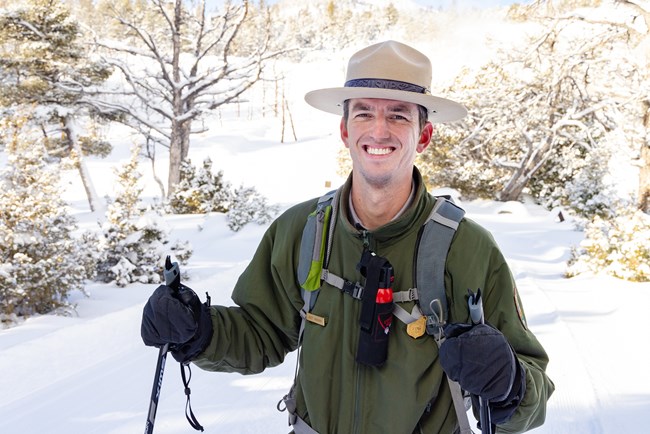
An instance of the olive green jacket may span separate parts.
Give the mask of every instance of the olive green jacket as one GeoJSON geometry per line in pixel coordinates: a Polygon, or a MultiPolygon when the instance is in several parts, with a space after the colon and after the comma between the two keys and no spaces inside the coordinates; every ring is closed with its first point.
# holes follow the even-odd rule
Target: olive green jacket
{"type": "MultiPolygon", "coordinates": [[[[327,319],[325,327],[307,321],[303,340],[296,394],[298,414],[320,433],[367,434],[453,433],[457,423],[450,393],[438,357],[438,347],[429,335],[415,339],[407,335],[405,323],[394,321],[389,336],[388,359],[381,368],[363,366],[355,361],[359,332],[360,302],[325,282],[312,312],[327,319]]],[[[308,215],[315,209],[317,198],[292,207],[270,225],[250,263],[237,282],[232,297],[237,307],[212,306],[214,335],[208,349],[193,362],[202,369],[246,374],[257,373],[283,362],[286,354],[297,349],[303,302],[296,276],[302,231],[308,215]]],[[[448,254],[445,279],[451,322],[469,322],[467,290],[483,289],[485,320],[498,328],[508,339],[526,370],[526,395],[512,418],[498,428],[500,432],[521,432],[542,424],[545,418],[546,403],[554,387],[545,373],[548,357],[535,336],[527,329],[511,272],[491,235],[472,220],[465,218],[460,224],[448,254]]],[[[413,263],[417,234],[432,210],[434,200],[426,191],[417,168],[414,173],[416,188],[414,204],[396,220],[370,233],[370,247],[379,255],[388,259],[395,269],[394,292],[414,288],[413,263]]],[[[356,267],[363,249],[361,234],[349,222],[348,200],[351,183],[350,178],[342,190],[328,269],[333,273],[353,282],[364,282],[356,267]]],[[[405,303],[401,305],[411,312],[412,304],[405,303]]]]}

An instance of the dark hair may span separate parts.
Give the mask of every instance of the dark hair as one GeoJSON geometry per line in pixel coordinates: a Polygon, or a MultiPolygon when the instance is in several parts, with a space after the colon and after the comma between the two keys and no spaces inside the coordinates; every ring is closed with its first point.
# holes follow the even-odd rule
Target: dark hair
{"type": "MultiPolygon", "coordinates": [[[[425,107],[421,105],[417,105],[419,118],[418,119],[420,131],[422,131],[428,119],[428,111],[425,107]]],[[[349,115],[349,99],[344,101],[343,106],[343,117],[346,123],[347,123],[349,115]]]]}

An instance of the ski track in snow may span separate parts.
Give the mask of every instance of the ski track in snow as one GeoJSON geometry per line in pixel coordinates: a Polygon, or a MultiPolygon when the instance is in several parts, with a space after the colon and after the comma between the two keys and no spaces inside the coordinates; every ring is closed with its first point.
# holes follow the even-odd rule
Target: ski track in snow
{"type": "MultiPolygon", "coordinates": [[[[552,216],[545,212],[539,216],[519,214],[515,210],[511,218],[506,214],[476,216],[478,221],[490,229],[501,246],[513,271],[523,302],[529,326],[543,344],[550,357],[548,372],[557,387],[549,402],[546,424],[530,432],[539,433],[593,434],[610,433],[647,433],[646,428],[639,423],[639,415],[650,410],[650,376],[643,366],[649,350],[633,337],[640,335],[635,331],[644,329],[644,318],[634,313],[640,310],[633,303],[649,306],[650,300],[647,284],[641,285],[606,277],[578,277],[571,279],[562,279],[570,246],[578,243],[583,234],[573,230],[569,223],[560,224],[551,220],[552,216]]],[[[470,218],[474,204],[467,204],[470,218]]]]}

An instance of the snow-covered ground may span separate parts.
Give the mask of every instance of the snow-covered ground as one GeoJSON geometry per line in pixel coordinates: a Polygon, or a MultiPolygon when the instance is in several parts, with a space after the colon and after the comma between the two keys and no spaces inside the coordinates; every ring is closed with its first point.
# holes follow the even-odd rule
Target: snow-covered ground
{"type": "MultiPolygon", "coordinates": [[[[532,204],[475,201],[462,203],[469,215],[493,232],[515,272],[529,323],[550,354],[549,374],[558,388],[549,403],[547,422],[537,433],[648,433],[646,416],[650,410],[650,375],[646,362],[649,355],[647,331],[650,284],[634,284],[607,277],[584,276],[568,280],[561,276],[571,247],[583,237],[567,222],[557,223],[554,215],[532,204]]],[[[89,284],[90,297],[74,294],[78,314],[72,317],[44,316],[30,319],[16,327],[0,331],[0,432],[9,434],[36,433],[135,433],[144,429],[158,350],[143,346],[139,333],[142,307],[155,286],[134,284],[122,289],[108,284],[89,284]]],[[[225,122],[194,145],[194,155],[212,154],[216,167],[224,168],[226,177],[257,186],[258,190],[283,207],[325,191],[325,180],[338,184],[333,161],[339,143],[336,134],[338,119],[304,108],[300,117],[317,117],[318,124],[299,119],[298,143],[278,143],[276,120],[225,122]]],[[[276,411],[276,404],[291,384],[295,360],[293,355],[281,366],[251,377],[203,372],[195,367],[191,384],[193,409],[208,433],[287,433],[286,415],[276,411]]],[[[201,294],[209,290],[214,303],[230,304],[230,290],[252,254],[265,228],[251,224],[238,233],[229,232],[223,214],[168,216],[172,239],[190,240],[195,252],[186,268],[192,279],[186,283],[201,294]]],[[[169,358],[162,388],[155,433],[193,433],[184,416],[184,394],[177,362],[169,358]]],[[[83,192],[71,173],[66,195],[77,207],[73,209],[83,228],[93,226],[97,216],[86,212],[83,192]]],[[[111,191],[111,183],[98,184],[111,173],[110,168],[129,157],[124,149],[107,160],[92,160],[91,167],[99,190],[111,191]]]]}
{"type": "MultiPolygon", "coordinates": [[[[650,284],[631,283],[603,276],[582,276],[568,280],[562,276],[571,246],[579,242],[583,234],[574,230],[570,222],[558,223],[553,214],[530,203],[462,202],[469,215],[492,231],[514,270],[529,324],[551,356],[548,372],[558,388],[549,403],[547,423],[535,433],[599,434],[604,433],[647,433],[650,410],[650,370],[646,367],[650,349],[647,328],[650,303],[650,284]]],[[[13,328],[0,331],[0,434],[41,434],[135,433],[144,430],[158,350],[144,346],[139,335],[142,306],[156,286],[134,284],[124,288],[91,282],[87,287],[89,298],[75,292],[71,298],[77,303],[76,315],[65,317],[49,315],[32,318],[13,328]]],[[[227,112],[210,123],[210,131],[193,139],[190,156],[195,164],[211,155],[216,171],[223,168],[226,180],[253,187],[283,208],[325,192],[327,182],[338,186],[335,157],[339,145],[337,118],[309,108],[300,99],[306,90],[343,82],[337,78],[347,53],[330,70],[317,65],[313,71],[294,71],[296,75],[311,78],[306,82],[294,81],[289,89],[298,140],[280,143],[280,121],[271,117],[234,118],[227,112]]],[[[296,357],[292,353],[283,365],[254,376],[219,374],[192,369],[192,403],[195,414],[209,433],[287,433],[286,414],[277,412],[276,405],[291,385],[296,357]]],[[[228,229],[223,214],[168,216],[172,239],[189,240],[195,252],[185,269],[192,278],[185,283],[201,294],[209,290],[213,303],[230,304],[230,290],[251,256],[266,227],[250,225],[235,234],[228,229]]],[[[170,357],[167,363],[155,427],[155,433],[192,433],[184,417],[185,397],[177,363],[170,357]]],[[[113,168],[128,160],[131,138],[122,130],[111,131],[112,141],[121,144],[109,158],[88,160],[98,195],[114,195],[113,168]]],[[[93,228],[99,216],[88,212],[82,187],[72,171],[64,176],[64,194],[82,229],[93,228]]],[[[147,160],[141,166],[147,186],[144,196],[158,195],[147,160]]],[[[159,157],[157,173],[166,180],[166,158],[159,157]]]]}

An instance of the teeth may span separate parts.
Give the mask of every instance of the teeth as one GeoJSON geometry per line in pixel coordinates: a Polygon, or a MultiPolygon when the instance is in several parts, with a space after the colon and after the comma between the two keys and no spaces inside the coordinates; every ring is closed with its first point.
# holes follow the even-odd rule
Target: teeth
{"type": "Polygon", "coordinates": [[[367,152],[372,155],[384,155],[388,154],[392,152],[391,148],[377,148],[367,147],[367,152]]]}

